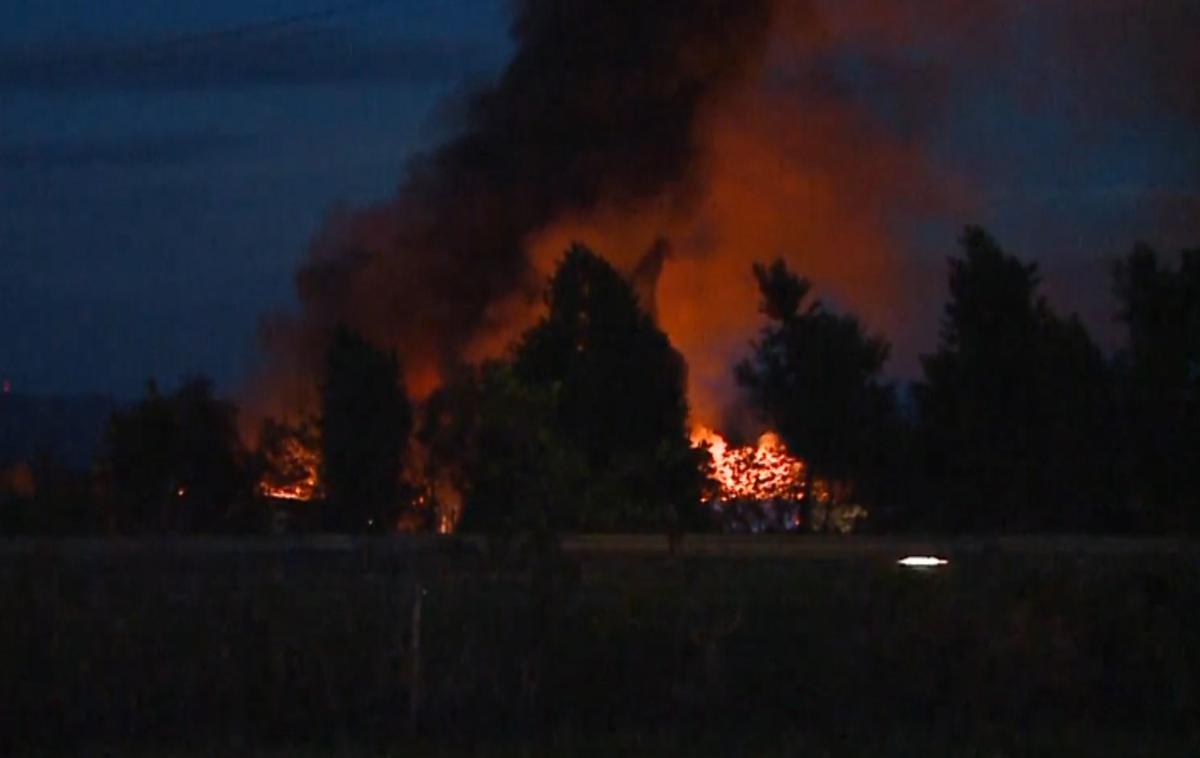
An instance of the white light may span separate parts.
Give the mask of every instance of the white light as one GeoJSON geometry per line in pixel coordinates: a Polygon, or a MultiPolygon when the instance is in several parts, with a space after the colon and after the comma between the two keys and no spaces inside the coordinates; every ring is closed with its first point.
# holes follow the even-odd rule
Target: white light
{"type": "Polygon", "coordinates": [[[948,564],[948,560],[942,558],[931,556],[908,556],[898,561],[900,565],[912,568],[927,568],[940,566],[948,564]]]}

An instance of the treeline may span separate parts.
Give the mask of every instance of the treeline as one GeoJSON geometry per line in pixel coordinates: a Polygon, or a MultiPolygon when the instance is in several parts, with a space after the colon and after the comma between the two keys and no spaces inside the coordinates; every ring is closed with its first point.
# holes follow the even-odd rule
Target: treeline
{"type": "Polygon", "coordinates": [[[100,456],[88,474],[72,474],[71,496],[52,495],[52,488],[33,478],[3,495],[4,530],[10,532],[188,533],[261,532],[276,529],[282,516],[288,530],[355,532],[438,529],[448,511],[461,529],[503,532],[694,530],[711,528],[703,502],[706,454],[692,447],[688,436],[685,362],[641,307],[627,281],[603,259],[579,246],[567,251],[548,287],[546,315],[514,344],[505,359],[454,369],[443,386],[417,410],[404,391],[400,359],[345,328],[332,334],[317,384],[320,403],[313,419],[264,421],[253,450],[239,437],[236,407],[214,396],[210,382],[198,378],[165,395],[152,384],[143,400],[112,415],[100,456]]]}
{"type": "MultiPolygon", "coordinates": [[[[130,533],[269,531],[286,514],[290,529],[349,531],[435,530],[454,519],[461,530],[497,533],[583,531],[690,531],[722,528],[707,452],[689,442],[685,363],[640,305],[630,283],[601,258],[578,245],[567,251],[546,290],[546,315],[499,360],[458,367],[418,409],[403,391],[401,359],[343,328],[332,335],[318,384],[320,407],[311,420],[264,422],[255,450],[246,447],[237,432],[237,410],[198,379],[167,395],[151,386],[142,402],[113,414],[100,457],[87,475],[60,471],[37,475],[11,466],[0,481],[0,515],[5,531],[130,533]],[[264,484],[307,487],[304,501],[272,499],[264,484]]],[[[1057,315],[1040,293],[1037,267],[1005,252],[981,229],[968,227],[949,266],[948,293],[936,349],[922,358],[922,378],[908,389],[882,377],[890,346],[851,314],[837,313],[812,296],[812,283],[779,261],[754,267],[767,324],[734,370],[746,404],[806,462],[805,504],[819,485],[826,501],[864,505],[874,530],[1134,532],[1193,531],[1200,525],[1200,250],[1184,251],[1174,266],[1141,244],[1113,266],[1113,290],[1127,339],[1116,355],[1104,355],[1076,317],[1057,315]]]]}
{"type": "Polygon", "coordinates": [[[969,226],[961,237],[961,253],[949,259],[948,294],[935,351],[922,357],[922,378],[913,385],[907,408],[880,375],[889,350],[884,338],[867,334],[854,316],[836,314],[809,298],[810,283],[779,263],[755,269],[770,323],[736,372],[754,407],[838,494],[867,503],[876,529],[960,532],[1194,532],[1200,518],[1200,250],[1182,251],[1177,268],[1163,262],[1153,250],[1141,244],[1113,266],[1113,291],[1128,338],[1113,357],[1102,353],[1077,317],[1057,315],[1039,291],[1038,267],[1004,252],[984,230],[969,226]]]}
{"type": "Polygon", "coordinates": [[[494,533],[584,531],[632,531],[709,528],[701,501],[705,478],[703,452],[692,448],[688,435],[685,363],[639,304],[627,281],[601,258],[579,246],[565,254],[546,291],[546,315],[513,345],[508,356],[479,366],[459,365],[416,414],[401,388],[399,361],[343,329],[332,340],[321,386],[321,415],[310,426],[319,426],[322,505],[309,510],[323,528],[350,531],[447,528],[452,521],[462,530],[494,533]]]}
{"type": "Polygon", "coordinates": [[[1162,262],[1154,251],[1141,244],[1113,266],[1113,285],[1118,317],[1129,335],[1115,357],[1102,354],[1077,318],[1057,316],[1039,293],[1037,268],[1004,253],[984,231],[969,227],[962,240],[963,256],[951,260],[947,301],[937,351],[924,359],[924,378],[915,388],[917,407],[915,450],[921,479],[909,507],[915,522],[952,530],[1193,531],[1200,523],[1200,309],[1200,249],[1181,252],[1177,268],[1162,262]]]}

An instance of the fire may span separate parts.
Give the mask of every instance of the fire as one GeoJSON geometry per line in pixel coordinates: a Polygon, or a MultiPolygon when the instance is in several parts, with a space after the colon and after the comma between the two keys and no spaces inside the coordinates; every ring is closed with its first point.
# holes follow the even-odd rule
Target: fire
{"type": "MultiPolygon", "coordinates": [[[[325,496],[320,476],[321,454],[315,425],[311,422],[295,424],[270,421],[263,426],[260,442],[265,468],[257,484],[259,494],[272,499],[305,502],[319,499],[325,496]]],[[[419,483],[409,508],[400,514],[394,526],[397,532],[413,532],[423,530],[429,522],[438,533],[449,534],[455,530],[462,511],[461,497],[454,488],[444,483],[429,484],[418,466],[408,472],[409,481],[419,483]]]]}
{"type": "MultiPolygon", "coordinates": [[[[849,532],[868,514],[860,506],[836,502],[829,482],[813,477],[806,494],[806,462],[790,453],[781,437],[773,431],[764,432],[753,445],[733,446],[723,436],[709,427],[695,426],[691,434],[692,445],[706,447],[712,459],[711,474],[718,488],[710,503],[722,510],[731,523],[743,521],[741,528],[756,531],[776,529],[849,532]],[[801,508],[807,497],[811,499],[811,508],[801,508]]],[[[304,427],[274,426],[262,441],[267,468],[257,486],[261,495],[274,499],[307,502],[322,497],[319,448],[304,427]]],[[[429,522],[420,513],[426,512],[438,534],[454,533],[463,507],[461,496],[452,486],[425,483],[412,503],[416,511],[403,514],[396,524],[396,531],[416,531],[429,522]]]]}
{"type": "Polygon", "coordinates": [[[426,482],[420,485],[418,492],[398,518],[396,524],[396,531],[404,533],[419,532],[431,527],[437,534],[450,534],[455,531],[461,516],[461,496],[445,487],[426,482]]]}
{"type": "Polygon", "coordinates": [[[777,432],[769,431],[760,436],[754,445],[734,447],[720,434],[707,427],[696,426],[690,436],[694,445],[707,447],[713,462],[712,475],[719,487],[713,504],[721,509],[727,528],[752,531],[805,529],[810,531],[845,534],[855,531],[869,515],[865,508],[847,498],[854,490],[846,483],[837,483],[815,476],[808,478],[809,491],[805,490],[807,472],[805,461],[792,455],[777,432]]]}
{"type": "Polygon", "coordinates": [[[436,497],[434,502],[436,519],[436,531],[441,534],[449,534],[455,531],[462,515],[463,505],[463,499],[461,494],[455,487],[444,481],[438,481],[433,484],[431,488],[436,497]]]}
{"type": "Polygon", "coordinates": [[[769,431],[761,435],[755,445],[732,447],[724,437],[710,428],[699,426],[693,430],[691,437],[694,445],[706,445],[713,460],[713,476],[719,487],[719,500],[725,502],[739,500],[768,501],[801,501],[804,496],[805,462],[789,453],[779,434],[769,431]]]}
{"type": "Polygon", "coordinates": [[[320,460],[318,451],[297,434],[281,437],[267,454],[269,469],[259,483],[260,494],[270,498],[301,501],[311,501],[319,496],[321,487],[319,473],[320,460]]]}

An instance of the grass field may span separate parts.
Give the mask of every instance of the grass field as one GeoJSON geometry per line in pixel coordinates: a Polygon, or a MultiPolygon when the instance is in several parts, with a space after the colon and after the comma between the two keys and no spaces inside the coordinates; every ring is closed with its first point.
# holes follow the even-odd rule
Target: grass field
{"type": "Polygon", "coordinates": [[[0,718],[5,749],[32,750],[194,755],[537,754],[1182,755],[1200,743],[1200,564],[1194,544],[1174,541],[1077,540],[687,539],[673,555],[662,538],[617,537],[567,539],[564,554],[534,563],[493,559],[473,541],[312,539],[293,541],[12,542],[0,544],[0,718]],[[910,551],[950,556],[949,566],[926,573],[902,569],[894,561],[910,551]]]}

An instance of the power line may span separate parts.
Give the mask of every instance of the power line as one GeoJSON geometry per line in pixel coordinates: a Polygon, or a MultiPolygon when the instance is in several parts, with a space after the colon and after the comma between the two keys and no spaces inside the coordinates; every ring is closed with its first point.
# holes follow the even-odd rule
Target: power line
{"type": "Polygon", "coordinates": [[[397,0],[360,0],[302,14],[263,20],[225,28],[193,33],[182,34],[139,47],[152,50],[202,45],[222,42],[229,39],[274,32],[294,26],[338,17],[366,12],[378,7],[392,3],[397,0]]]}
{"type": "Polygon", "coordinates": [[[127,57],[158,56],[180,50],[200,48],[232,41],[274,33],[294,27],[339,17],[363,13],[398,1],[394,0],[359,0],[306,13],[261,20],[224,28],[179,34],[161,39],[130,44],[115,44],[87,50],[78,54],[48,57],[39,56],[31,62],[38,66],[52,65],[75,65],[113,58],[119,59],[127,57]]]}

